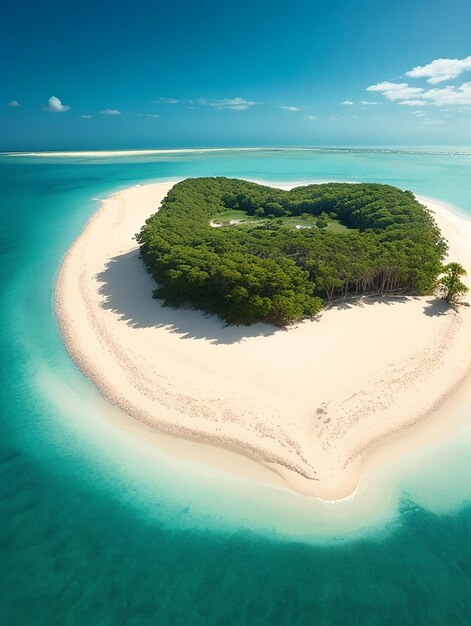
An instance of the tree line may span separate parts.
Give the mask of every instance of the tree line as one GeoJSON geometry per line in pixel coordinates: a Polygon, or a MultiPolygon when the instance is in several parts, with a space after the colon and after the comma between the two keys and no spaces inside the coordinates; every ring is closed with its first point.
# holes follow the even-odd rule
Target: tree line
{"type": "Polygon", "coordinates": [[[229,323],[251,323],[262,321],[282,326],[292,321],[312,316],[336,297],[366,294],[427,294],[435,292],[447,246],[430,213],[417,201],[412,193],[388,185],[336,183],[301,186],[288,192],[242,180],[216,177],[188,179],[176,184],[166,196],[159,211],[148,219],[137,236],[143,261],[158,284],[154,295],[172,306],[188,305],[219,315],[229,323]],[[228,209],[240,209],[251,215],[271,217],[262,225],[240,228],[212,228],[209,223],[214,215],[228,209]],[[348,227],[343,232],[331,232],[322,228],[293,229],[282,223],[282,217],[306,214],[315,216],[328,215],[348,227]]]}

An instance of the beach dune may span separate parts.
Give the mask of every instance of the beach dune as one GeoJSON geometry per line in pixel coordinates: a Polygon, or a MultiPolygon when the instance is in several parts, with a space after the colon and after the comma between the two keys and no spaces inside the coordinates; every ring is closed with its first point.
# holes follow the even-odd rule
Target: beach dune
{"type": "MultiPolygon", "coordinates": [[[[169,433],[237,450],[254,458],[279,473],[294,490],[328,499],[337,499],[352,493],[357,485],[362,462],[367,452],[403,432],[420,442],[418,425],[439,412],[443,403],[466,378],[471,368],[471,306],[455,311],[434,297],[396,297],[342,302],[323,312],[318,320],[304,321],[284,331],[268,325],[226,326],[217,318],[197,311],[167,308],[151,296],[155,285],[142,264],[134,237],[174,183],[158,183],[130,188],[106,199],[67,253],[59,273],[56,288],[56,308],[62,334],[71,357],[109,400],[131,415],[169,433]]],[[[471,222],[435,202],[421,199],[431,210],[450,246],[450,257],[471,269],[471,222]]]]}

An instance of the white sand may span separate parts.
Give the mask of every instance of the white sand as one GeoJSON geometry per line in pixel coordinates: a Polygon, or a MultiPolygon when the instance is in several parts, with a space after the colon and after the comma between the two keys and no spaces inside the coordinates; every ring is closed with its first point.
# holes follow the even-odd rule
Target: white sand
{"type": "MultiPolygon", "coordinates": [[[[73,359],[107,398],[133,416],[155,426],[161,430],[240,451],[276,470],[293,489],[332,500],[352,493],[358,481],[361,463],[367,452],[404,431],[420,445],[421,439],[411,427],[433,414],[440,419],[440,408],[471,372],[471,307],[460,307],[458,314],[433,297],[370,300],[338,306],[324,312],[320,321],[306,321],[286,331],[260,324],[249,327],[225,327],[221,321],[195,311],[167,309],[151,297],[155,285],[140,261],[134,236],[174,183],[160,183],[130,188],[106,199],[67,254],[57,280],[56,307],[65,343],[73,359]]],[[[471,221],[442,206],[426,200],[450,246],[450,257],[471,270],[471,221]]]]}
{"type": "Polygon", "coordinates": [[[243,147],[239,148],[193,148],[171,149],[126,150],[107,150],[85,151],[52,151],[30,152],[6,152],[0,154],[8,156],[36,157],[85,158],[89,158],[93,157],[104,158],[131,156],[149,156],[162,154],[185,153],[197,153],[218,152],[231,150],[232,151],[250,151],[259,150],[259,148],[248,148],[243,147]]]}

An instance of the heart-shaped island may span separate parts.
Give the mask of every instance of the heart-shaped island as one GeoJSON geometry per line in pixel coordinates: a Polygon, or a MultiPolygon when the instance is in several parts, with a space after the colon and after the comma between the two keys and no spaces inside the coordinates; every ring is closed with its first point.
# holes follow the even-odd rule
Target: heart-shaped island
{"type": "MultiPolygon", "coordinates": [[[[434,295],[449,242],[453,260],[471,266],[469,232],[459,216],[436,204],[418,202],[412,193],[386,185],[334,183],[311,185],[286,190],[228,178],[203,178],[133,187],[106,200],[67,254],[57,280],[56,308],[64,340],[71,356],[107,398],[131,415],[170,433],[241,451],[280,473],[294,489],[331,500],[350,494],[358,483],[360,465],[365,453],[400,432],[412,438],[411,426],[434,414],[470,369],[470,308],[456,309],[434,295]]],[[[450,294],[454,278],[446,275],[442,281],[450,294]]]]}

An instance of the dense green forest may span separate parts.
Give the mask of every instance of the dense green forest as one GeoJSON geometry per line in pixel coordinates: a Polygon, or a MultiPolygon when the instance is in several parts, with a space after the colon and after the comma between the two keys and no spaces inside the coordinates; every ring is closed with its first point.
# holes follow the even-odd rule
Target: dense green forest
{"type": "Polygon", "coordinates": [[[447,247],[432,217],[411,193],[388,185],[335,183],[301,186],[288,192],[241,180],[219,177],[188,179],[176,184],[167,195],[159,212],[149,218],[137,236],[143,261],[157,282],[156,296],[172,306],[188,305],[219,315],[229,323],[250,323],[262,321],[282,326],[292,321],[314,315],[335,297],[365,294],[426,294],[434,291],[447,247]],[[219,217],[232,213],[245,220],[229,225],[219,217]],[[218,221],[224,225],[218,227],[211,226],[218,221]]]}

